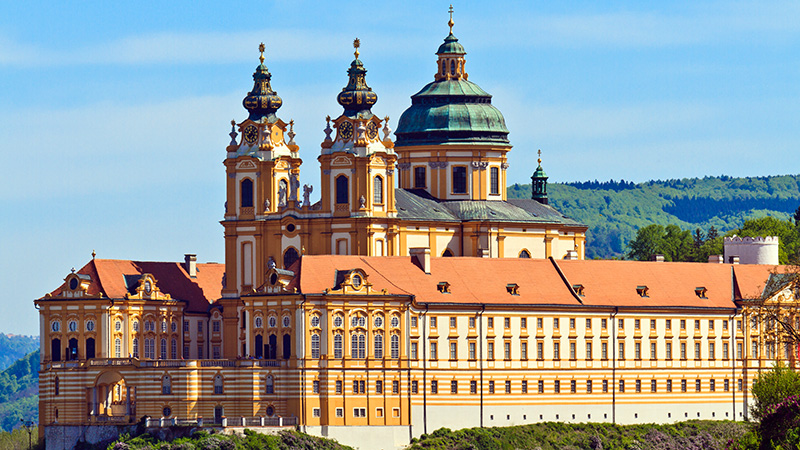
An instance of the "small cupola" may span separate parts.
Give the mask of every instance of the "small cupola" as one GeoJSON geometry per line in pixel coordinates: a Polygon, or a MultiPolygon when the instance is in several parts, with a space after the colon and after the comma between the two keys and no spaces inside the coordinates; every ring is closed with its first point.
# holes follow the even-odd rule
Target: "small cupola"
{"type": "Polygon", "coordinates": [[[450,18],[448,22],[450,30],[449,35],[445,38],[444,43],[440,45],[436,53],[438,56],[437,64],[438,68],[435,78],[436,81],[452,79],[468,79],[468,75],[465,71],[465,60],[464,56],[466,52],[463,46],[454,35],[452,30],[454,25],[453,18],[453,9],[451,4],[449,10],[450,18]]]}
{"type": "Polygon", "coordinates": [[[354,54],[355,58],[352,62],[347,72],[349,77],[348,83],[337,96],[337,101],[344,109],[344,115],[351,119],[370,119],[373,115],[371,108],[377,101],[378,97],[366,83],[365,76],[367,71],[359,57],[360,40],[356,38],[353,43],[355,50],[354,54]]]}
{"type": "Polygon", "coordinates": [[[531,198],[541,203],[546,205],[549,203],[547,191],[547,176],[541,165],[541,150],[538,150],[538,166],[531,178],[532,182],[532,189],[531,198]]]}
{"type": "Polygon", "coordinates": [[[272,88],[270,83],[271,75],[264,63],[264,56],[265,46],[262,42],[259,47],[261,54],[259,58],[260,64],[256,69],[253,75],[254,87],[243,100],[243,105],[250,113],[248,119],[254,121],[260,121],[265,118],[269,123],[274,123],[278,120],[275,114],[282,104],[282,100],[272,88]]]}

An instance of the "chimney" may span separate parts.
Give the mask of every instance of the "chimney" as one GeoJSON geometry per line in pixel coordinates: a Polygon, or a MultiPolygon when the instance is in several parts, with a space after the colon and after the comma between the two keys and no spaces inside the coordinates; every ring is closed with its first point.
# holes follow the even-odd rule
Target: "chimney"
{"type": "Polygon", "coordinates": [[[652,255],[650,260],[656,262],[664,262],[664,255],[662,254],[654,254],[656,255],[652,255]]]}
{"type": "Polygon", "coordinates": [[[430,274],[431,258],[431,253],[430,248],[409,248],[409,253],[411,257],[413,263],[422,269],[426,274],[430,274]]]}
{"type": "Polygon", "coordinates": [[[709,255],[708,259],[708,263],[717,264],[721,264],[725,261],[722,255],[709,255]]]}
{"type": "Polygon", "coordinates": [[[564,259],[567,260],[578,260],[578,252],[575,250],[567,250],[566,255],[564,259]]]}
{"type": "Polygon", "coordinates": [[[731,264],[739,264],[739,255],[729,256],[729,261],[727,261],[731,264]]]}
{"type": "Polygon", "coordinates": [[[191,278],[196,278],[197,268],[197,263],[196,265],[197,258],[195,254],[185,254],[185,264],[184,268],[191,278]]]}

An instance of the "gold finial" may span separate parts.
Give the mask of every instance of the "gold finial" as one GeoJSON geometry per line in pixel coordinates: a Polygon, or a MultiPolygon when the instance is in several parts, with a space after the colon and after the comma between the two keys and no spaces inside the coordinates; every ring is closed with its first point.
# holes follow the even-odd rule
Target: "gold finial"
{"type": "Polygon", "coordinates": [[[450,34],[452,34],[452,30],[454,23],[453,18],[453,14],[454,10],[452,4],[451,4],[449,8],[449,12],[450,18],[448,22],[448,23],[450,30],[450,34]]]}
{"type": "Polygon", "coordinates": [[[354,55],[357,60],[360,54],[358,50],[360,47],[360,40],[361,39],[357,38],[353,41],[353,46],[355,49],[354,55]]]}
{"type": "Polygon", "coordinates": [[[94,249],[93,249],[92,253],[91,256],[92,254],[92,259],[95,259],[96,255],[96,253],[94,249]]]}
{"type": "Polygon", "coordinates": [[[388,123],[390,119],[390,118],[387,114],[384,119],[386,123],[388,123]]]}
{"type": "Polygon", "coordinates": [[[259,58],[261,63],[262,65],[264,61],[264,56],[265,46],[263,42],[259,44],[259,50],[261,54],[259,58]]]}
{"type": "Polygon", "coordinates": [[[234,126],[235,126],[236,123],[234,119],[231,120],[231,125],[234,126]]]}
{"type": "Polygon", "coordinates": [[[541,154],[542,152],[540,148],[538,151],[538,164],[541,165],[541,154]]]}

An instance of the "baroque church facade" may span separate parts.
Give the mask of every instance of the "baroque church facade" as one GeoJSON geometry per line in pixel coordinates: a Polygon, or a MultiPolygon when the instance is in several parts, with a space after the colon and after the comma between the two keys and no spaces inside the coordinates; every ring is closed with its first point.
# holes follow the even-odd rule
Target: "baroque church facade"
{"type": "Polygon", "coordinates": [[[465,50],[454,35],[450,32],[438,49],[434,80],[412,96],[412,105],[401,115],[393,142],[387,119],[372,113],[378,95],[367,85],[365,64],[359,59],[358,41],[345,88],[336,97],[344,111],[328,122],[319,153],[320,201],[311,204],[312,187],[298,185],[302,161],[292,125],[277,117],[282,100],[276,93],[262,54],[243,104],[249,117],[233,124],[225,161],[227,195],[224,218],[225,264],[199,264],[194,254],[177,263],[94,259],[68,275],[61,286],[36,301],[41,326],[40,421],[48,448],[67,448],[87,436],[86,430],[125,426],[144,420],[149,427],[178,426],[248,427],[293,426],[364,448],[401,447],[413,437],[444,427],[496,426],[545,421],[667,422],[689,418],[743,419],[747,415],[748,388],[754,376],[777,359],[795,360],[796,352],[775,333],[775,326],[757,320],[761,297],[792,299],[792,282],[766,283],[775,266],[583,260],[586,227],[548,206],[545,174],[540,162],[533,175],[533,199],[506,199],[507,154],[511,149],[504,118],[485,91],[467,78],[465,50]]]}

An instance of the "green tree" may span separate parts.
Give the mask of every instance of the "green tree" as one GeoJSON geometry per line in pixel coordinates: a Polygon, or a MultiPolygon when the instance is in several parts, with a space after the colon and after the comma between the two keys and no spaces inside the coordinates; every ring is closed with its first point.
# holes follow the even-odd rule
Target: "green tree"
{"type": "Polygon", "coordinates": [[[778,364],[770,370],[759,375],[754,382],[752,392],[755,399],[754,404],[751,409],[752,416],[760,421],[769,411],[770,407],[778,404],[789,397],[793,396],[800,395],[800,374],[778,362],[778,364]]]}
{"type": "Polygon", "coordinates": [[[648,260],[654,255],[659,254],[663,255],[666,261],[691,261],[693,256],[692,252],[694,243],[691,232],[686,230],[682,230],[676,225],[670,224],[665,227],[657,224],[653,224],[640,228],[637,232],[636,238],[629,242],[629,249],[628,258],[643,261],[648,260]]]}
{"type": "Polygon", "coordinates": [[[800,230],[792,224],[790,220],[782,220],[772,217],[764,217],[756,219],[752,219],[745,221],[742,227],[733,233],[745,237],[772,236],[778,236],[780,241],[779,254],[779,264],[797,263],[800,258],[798,258],[798,250],[800,250],[800,230]]]}

